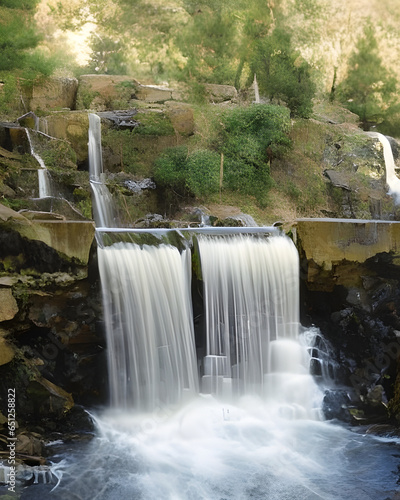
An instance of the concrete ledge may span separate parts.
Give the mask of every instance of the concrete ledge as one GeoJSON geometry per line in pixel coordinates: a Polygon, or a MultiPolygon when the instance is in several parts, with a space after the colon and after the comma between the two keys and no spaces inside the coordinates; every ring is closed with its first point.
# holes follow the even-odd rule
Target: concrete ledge
{"type": "Polygon", "coordinates": [[[400,222],[350,219],[297,219],[297,241],[307,260],[312,260],[319,266],[326,270],[330,270],[333,264],[344,260],[361,263],[379,253],[389,253],[395,257],[400,256],[400,222]]]}

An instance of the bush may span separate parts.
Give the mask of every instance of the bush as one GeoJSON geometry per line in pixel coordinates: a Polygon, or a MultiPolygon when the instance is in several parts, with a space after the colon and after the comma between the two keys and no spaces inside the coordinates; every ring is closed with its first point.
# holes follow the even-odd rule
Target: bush
{"type": "Polygon", "coordinates": [[[290,141],[287,135],[290,129],[291,124],[289,111],[286,107],[263,104],[254,104],[248,107],[240,107],[227,111],[223,116],[221,121],[223,126],[222,137],[222,141],[224,144],[224,153],[230,155],[230,147],[234,147],[232,153],[235,153],[235,147],[234,143],[239,139],[245,136],[252,136],[257,142],[259,148],[264,148],[271,147],[272,151],[276,154],[290,145],[290,141]]]}
{"type": "Polygon", "coordinates": [[[257,104],[249,107],[241,107],[226,111],[220,118],[220,127],[208,148],[199,148],[189,154],[187,147],[181,146],[168,149],[155,161],[155,180],[158,185],[166,190],[172,190],[177,195],[183,197],[191,195],[202,197],[218,192],[220,185],[221,152],[224,154],[223,175],[223,188],[254,196],[260,205],[265,205],[267,193],[272,183],[270,175],[270,157],[278,155],[291,144],[287,134],[290,128],[290,111],[283,107],[257,104]]]}
{"type": "Polygon", "coordinates": [[[186,146],[179,146],[177,147],[169,148],[165,150],[160,157],[155,160],[155,172],[154,177],[156,184],[160,185],[161,187],[174,190],[179,195],[184,196],[187,194],[186,185],[188,150],[186,146]]]}
{"type": "Polygon", "coordinates": [[[271,156],[278,156],[291,145],[287,134],[290,128],[290,117],[288,108],[276,106],[256,104],[249,107],[236,108],[225,113],[221,120],[223,125],[220,139],[221,149],[225,156],[224,169],[224,187],[244,193],[254,195],[262,206],[266,201],[266,194],[272,182],[270,176],[270,168],[269,164],[271,156]]]}
{"type": "Polygon", "coordinates": [[[196,150],[187,158],[187,186],[191,192],[197,197],[200,197],[217,192],[219,187],[220,155],[213,151],[207,150],[196,150]]]}

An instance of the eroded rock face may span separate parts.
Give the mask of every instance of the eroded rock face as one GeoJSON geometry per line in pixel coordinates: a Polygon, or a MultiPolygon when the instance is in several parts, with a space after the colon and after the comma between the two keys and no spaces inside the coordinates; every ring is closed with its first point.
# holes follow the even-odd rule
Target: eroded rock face
{"type": "Polygon", "coordinates": [[[136,98],[135,94],[139,84],[136,80],[129,76],[117,75],[104,75],[90,74],[88,75],[82,75],[79,80],[79,85],[77,95],[77,109],[90,109],[96,111],[103,111],[117,109],[128,109],[130,101],[136,98]]]}
{"type": "MultiPolygon", "coordinates": [[[[97,266],[88,260],[96,258],[93,252],[89,253],[91,242],[86,250],[88,254],[83,261],[73,258],[37,239],[30,239],[19,232],[21,228],[35,229],[35,223],[5,207],[0,212],[0,413],[7,414],[7,390],[15,387],[17,413],[20,426],[38,426],[46,432],[75,427],[72,421],[76,418],[83,419],[74,410],[76,402],[97,403],[104,401],[106,388],[106,376],[103,333],[99,325],[102,310],[97,271],[97,266]]],[[[76,234],[76,245],[86,246],[76,234]]],[[[60,241],[65,240],[65,235],[60,233],[60,241]]],[[[55,221],[69,228],[68,223],[55,221]]],[[[39,224],[47,222],[39,220],[39,224]]]]}
{"type": "Polygon", "coordinates": [[[94,236],[94,224],[90,221],[67,221],[55,219],[51,217],[47,220],[28,218],[0,204],[0,240],[1,244],[0,255],[0,262],[2,261],[3,270],[9,270],[18,271],[24,267],[39,265],[42,257],[47,254],[44,270],[54,272],[66,269],[64,259],[72,261],[79,265],[87,265],[90,251],[94,236]]]}
{"type": "Polygon", "coordinates": [[[228,85],[206,84],[205,87],[208,98],[210,102],[219,103],[236,99],[238,94],[236,88],[232,86],[228,85]]]}
{"type": "Polygon", "coordinates": [[[334,401],[341,401],[342,394],[326,394],[327,411],[339,418],[352,420],[352,416],[363,424],[395,417],[400,408],[393,410],[393,401],[397,390],[395,381],[400,353],[400,268],[399,251],[400,223],[395,222],[351,220],[298,220],[297,241],[301,263],[303,324],[314,324],[320,328],[323,335],[332,345],[331,355],[339,367],[336,383],[348,386],[346,393],[351,398],[348,407],[355,406],[354,415],[335,408],[334,401]],[[389,401],[389,413],[387,407],[389,401]]]}

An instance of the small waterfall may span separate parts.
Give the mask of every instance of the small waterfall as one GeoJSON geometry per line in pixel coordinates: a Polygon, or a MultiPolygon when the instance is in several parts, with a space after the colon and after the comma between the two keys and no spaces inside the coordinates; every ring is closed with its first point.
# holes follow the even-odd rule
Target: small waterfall
{"type": "Polygon", "coordinates": [[[127,408],[134,407],[139,410],[152,410],[181,402],[185,396],[190,397],[198,392],[197,364],[195,351],[190,289],[190,250],[184,250],[181,255],[177,248],[167,245],[141,247],[135,244],[125,243],[117,243],[110,247],[99,248],[99,265],[103,292],[104,310],[107,334],[110,386],[112,405],[119,408],[127,408]]]}
{"type": "Polygon", "coordinates": [[[111,194],[103,181],[103,165],[101,143],[101,121],[98,115],[91,113],[89,116],[89,140],[88,144],[89,154],[89,171],[90,183],[92,194],[93,216],[97,227],[115,227],[115,211],[113,207],[113,202],[111,194]]]}
{"type": "Polygon", "coordinates": [[[36,159],[40,166],[38,170],[39,198],[51,197],[52,195],[50,175],[42,158],[36,152],[33,146],[31,135],[29,129],[25,128],[27,138],[29,143],[31,155],[36,159]]]}
{"type": "Polygon", "coordinates": [[[367,135],[374,138],[378,138],[381,143],[383,147],[386,175],[386,182],[389,188],[388,193],[391,197],[392,196],[396,204],[400,204],[400,180],[397,176],[395,172],[395,164],[392,149],[389,141],[386,136],[380,133],[374,132],[367,132],[367,135]]]}

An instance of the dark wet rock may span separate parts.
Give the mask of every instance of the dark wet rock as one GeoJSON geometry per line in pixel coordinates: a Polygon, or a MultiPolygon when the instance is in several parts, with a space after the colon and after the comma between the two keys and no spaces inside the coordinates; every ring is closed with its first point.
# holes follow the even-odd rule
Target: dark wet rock
{"type": "Polygon", "coordinates": [[[133,118],[137,113],[137,109],[131,110],[125,110],[105,111],[97,113],[101,118],[111,122],[113,128],[122,130],[127,129],[131,129],[135,128],[139,126],[139,122],[133,118]]]}
{"type": "Polygon", "coordinates": [[[346,390],[337,389],[339,390],[326,390],[324,395],[323,402],[323,407],[322,407],[325,418],[329,420],[337,419],[341,421],[349,422],[352,420],[351,415],[349,411],[349,407],[351,404],[351,400],[346,390]]]}

